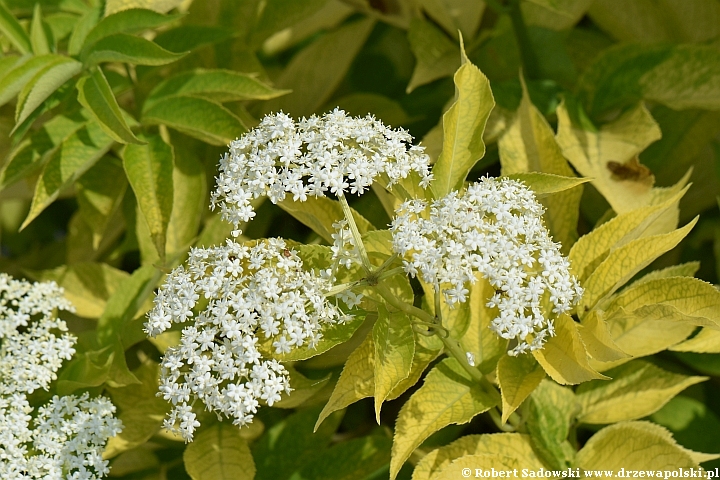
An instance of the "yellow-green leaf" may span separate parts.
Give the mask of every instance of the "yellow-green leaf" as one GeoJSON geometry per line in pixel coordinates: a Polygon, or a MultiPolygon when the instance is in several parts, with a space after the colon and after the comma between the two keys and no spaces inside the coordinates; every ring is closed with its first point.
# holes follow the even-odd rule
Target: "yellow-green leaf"
{"type": "Polygon", "coordinates": [[[629,285],[629,288],[634,287],[646,282],[663,278],[678,277],[693,277],[699,269],[700,265],[699,260],[676,265],[653,271],[644,275],[640,278],[629,285]]]}
{"type": "Polygon", "coordinates": [[[51,46],[42,17],[42,11],[40,3],[36,3],[33,9],[33,16],[30,25],[30,40],[33,52],[37,55],[47,54],[51,52],[51,46]]]}
{"type": "Polygon", "coordinates": [[[416,384],[427,367],[439,356],[442,351],[442,344],[440,340],[437,336],[428,337],[420,334],[415,334],[415,349],[411,368],[407,377],[396,385],[387,397],[388,400],[393,400],[397,398],[410,388],[416,384]]]}
{"type": "Polygon", "coordinates": [[[136,137],[129,128],[124,118],[123,113],[118,105],[111,88],[101,69],[95,68],[77,82],[78,100],[91,114],[108,135],[118,142],[128,144],[142,144],[143,142],[136,137]]]}
{"type": "Polygon", "coordinates": [[[483,133],[488,117],[495,104],[487,77],[466,58],[464,48],[461,48],[461,66],[454,75],[456,90],[456,100],[443,116],[443,150],[433,168],[434,179],[432,185],[432,190],[437,198],[444,196],[453,190],[457,190],[461,187],[468,173],[475,163],[484,156],[485,148],[483,133]]]}
{"type": "Polygon", "coordinates": [[[485,2],[477,2],[461,0],[421,0],[420,3],[424,11],[453,38],[460,31],[464,37],[473,38],[480,25],[481,18],[486,8],[485,2]]]}
{"type": "Polygon", "coordinates": [[[315,425],[315,431],[319,428],[323,421],[334,412],[340,410],[357,401],[374,395],[374,348],[372,335],[368,335],[365,339],[353,352],[346,361],[331,397],[321,412],[315,425]]]}
{"type": "Polygon", "coordinates": [[[92,65],[108,62],[120,62],[141,65],[155,66],[168,64],[178,60],[183,57],[186,53],[173,53],[144,38],[126,34],[120,33],[100,39],[86,51],[82,51],[82,57],[85,64],[92,65]]]}
{"type": "Polygon", "coordinates": [[[702,328],[699,333],[692,338],[673,346],[668,350],[683,352],[706,353],[720,353],[720,331],[710,328],[702,328]]]}
{"type": "Polygon", "coordinates": [[[615,344],[607,324],[600,314],[597,310],[592,310],[583,318],[582,322],[578,327],[579,333],[588,353],[595,361],[608,362],[629,358],[628,354],[624,352],[615,344]]]}
{"type": "Polygon", "coordinates": [[[543,380],[533,392],[528,401],[527,429],[531,436],[535,450],[542,459],[554,469],[559,470],[565,469],[574,463],[575,450],[567,439],[576,414],[579,409],[575,396],[570,388],[560,386],[548,380],[543,380]]]}
{"type": "MultiPolygon", "coordinates": [[[[583,180],[573,178],[575,175],[565,159],[555,138],[553,130],[539,110],[532,104],[525,83],[522,81],[523,95],[520,105],[512,122],[499,140],[498,145],[501,163],[501,172],[503,176],[533,172],[537,172],[565,177],[561,179],[547,178],[546,182],[557,194],[542,200],[547,209],[545,216],[550,232],[555,240],[560,242],[566,254],[577,239],[577,223],[579,215],[579,205],[582,194],[582,188],[570,188],[583,182],[583,180]],[[574,181],[578,182],[570,186],[566,183],[574,181]],[[560,181],[565,180],[565,185],[560,181]]],[[[528,186],[537,192],[529,182],[528,186]]]]}
{"type": "Polygon", "coordinates": [[[577,324],[567,314],[562,314],[555,321],[555,335],[548,340],[542,349],[533,351],[532,354],[552,379],[561,384],[577,384],[594,379],[603,379],[607,378],[594,370],[588,362],[588,354],[579,333],[577,324]]]}
{"type": "MultiPolygon", "coordinates": [[[[647,422],[624,422],[604,428],[594,435],[577,454],[577,465],[584,470],[595,470],[616,472],[623,468],[627,470],[675,470],[679,468],[698,468],[698,463],[694,461],[689,452],[677,444],[666,429],[657,425],[647,422]]],[[[614,476],[610,472],[609,477],[614,476]]]]}
{"type": "Polygon", "coordinates": [[[576,396],[581,406],[578,420],[585,423],[606,424],[638,419],[649,415],[659,410],[672,398],[691,385],[707,380],[707,377],[681,375],[668,372],[646,361],[636,360],[605,372],[613,379],[606,381],[593,381],[580,385],[576,391],[576,396]]]}
{"type": "Polygon", "coordinates": [[[448,445],[434,450],[423,457],[418,463],[413,472],[412,480],[429,480],[437,478],[437,474],[454,460],[467,455],[486,455],[507,457],[520,460],[523,468],[537,469],[545,467],[532,448],[532,442],[529,435],[516,433],[499,433],[495,434],[473,435],[464,436],[448,445]]]}
{"type": "Polygon", "coordinates": [[[238,427],[232,425],[219,423],[201,432],[185,450],[183,456],[185,469],[193,480],[252,480],[256,472],[255,464],[246,440],[241,437],[238,427]]]}
{"type": "MultiPolygon", "coordinates": [[[[325,197],[310,197],[305,201],[301,202],[288,198],[278,203],[281,208],[289,213],[299,221],[310,228],[319,235],[326,241],[332,244],[333,240],[332,235],[336,230],[331,226],[344,218],[342,208],[339,202],[325,197]]],[[[355,221],[359,231],[362,235],[363,234],[376,229],[371,223],[355,210],[351,209],[355,221]]]]}
{"type": "Polygon", "coordinates": [[[163,15],[155,11],[144,8],[131,8],[128,6],[124,10],[113,13],[109,13],[106,9],[106,16],[95,25],[87,34],[84,40],[84,48],[89,48],[103,38],[119,33],[133,34],[156,28],[180,18],[183,15],[163,15]]]}
{"type": "Polygon", "coordinates": [[[522,355],[514,356],[504,355],[497,364],[497,377],[501,392],[502,398],[502,421],[505,423],[510,416],[535,389],[545,377],[545,371],[533,357],[529,355],[522,355]]]}
{"type": "Polygon", "coordinates": [[[362,480],[372,476],[380,470],[386,468],[390,458],[391,439],[387,436],[375,434],[342,442],[332,446],[315,457],[315,461],[308,462],[296,473],[292,475],[292,480],[362,480]]]}
{"type": "Polygon", "coordinates": [[[583,284],[585,292],[578,305],[578,313],[582,316],[600,301],[612,294],[640,271],[661,255],[675,247],[689,232],[697,221],[697,217],[685,226],[669,233],[640,238],[632,241],[610,252],[583,284]]]}
{"type": "Polygon", "coordinates": [[[50,54],[51,55],[32,56],[28,55],[21,57],[13,64],[11,68],[0,80],[0,105],[4,105],[19,93],[40,70],[57,62],[64,58],[58,55],[50,54]]]}
{"type": "Polygon", "coordinates": [[[288,409],[300,406],[305,402],[314,396],[327,385],[332,375],[329,372],[324,378],[314,379],[307,378],[290,365],[284,367],[288,370],[290,378],[290,385],[293,391],[289,394],[283,394],[281,400],[273,403],[273,408],[284,408],[288,409]]]}
{"type": "Polygon", "coordinates": [[[479,455],[467,455],[459,458],[453,461],[439,472],[438,475],[433,477],[433,480],[454,480],[464,477],[466,473],[469,469],[473,475],[479,469],[483,474],[495,471],[499,476],[501,471],[503,476],[508,475],[508,477],[512,476],[523,468],[523,462],[518,459],[497,454],[491,455],[477,454],[479,455]]]}
{"type": "MultiPolygon", "coordinates": [[[[407,33],[409,43],[415,57],[416,61],[412,76],[406,90],[408,94],[416,88],[443,77],[451,76],[458,68],[460,63],[458,56],[458,47],[445,33],[429,21],[418,18],[414,18],[411,22],[407,33]]],[[[456,31],[451,32],[455,35],[456,31]]]]}
{"type": "Polygon", "coordinates": [[[19,52],[23,54],[32,52],[31,46],[29,37],[21,25],[3,3],[0,3],[0,30],[13,45],[17,48],[19,52]]]}
{"type": "Polygon", "coordinates": [[[451,332],[451,336],[458,339],[463,350],[474,355],[477,368],[485,375],[495,371],[497,362],[506,353],[508,341],[502,338],[490,329],[490,324],[496,315],[496,311],[486,306],[489,299],[496,292],[486,279],[478,276],[475,283],[467,286],[469,290],[468,301],[461,305],[443,312],[443,320],[451,332]],[[467,314],[468,320],[465,324],[461,323],[461,319],[454,317],[455,312],[467,314]],[[464,329],[461,333],[459,330],[462,325],[464,329]]]}
{"type": "Polygon", "coordinates": [[[380,424],[380,412],[382,404],[397,385],[409,375],[415,351],[415,344],[413,332],[410,320],[407,315],[401,312],[390,312],[382,305],[378,305],[378,318],[373,327],[372,333],[374,349],[374,399],[376,419],[380,424]]]}
{"type": "Polygon", "coordinates": [[[521,3],[521,7],[522,15],[528,25],[538,26],[544,28],[558,31],[567,30],[574,26],[583,16],[588,9],[592,4],[594,0],[530,0],[521,3]]]}
{"type": "Polygon", "coordinates": [[[498,404],[500,399],[495,391],[486,390],[469,376],[455,359],[447,358],[434,367],[425,378],[423,385],[410,398],[401,409],[396,423],[390,471],[390,478],[394,479],[405,461],[422,442],[433,433],[450,424],[465,424],[478,414],[484,412],[498,404]]]}
{"type": "Polygon", "coordinates": [[[562,192],[591,181],[590,178],[571,177],[539,172],[526,172],[522,173],[515,173],[506,175],[508,178],[522,182],[535,193],[538,198],[543,198],[556,193],[562,192]]]}
{"type": "Polygon", "coordinates": [[[102,161],[98,162],[85,173],[76,183],[77,200],[79,209],[92,232],[92,239],[93,247],[97,249],[109,224],[112,215],[118,211],[127,187],[126,177],[121,163],[116,157],[105,157],[102,161]]]}
{"type": "Polygon", "coordinates": [[[161,259],[165,259],[166,233],[173,206],[173,172],[174,152],[172,147],[164,142],[160,136],[156,135],[143,136],[146,145],[128,145],[123,152],[123,165],[143,216],[139,221],[145,221],[158,253],[161,259]]]}

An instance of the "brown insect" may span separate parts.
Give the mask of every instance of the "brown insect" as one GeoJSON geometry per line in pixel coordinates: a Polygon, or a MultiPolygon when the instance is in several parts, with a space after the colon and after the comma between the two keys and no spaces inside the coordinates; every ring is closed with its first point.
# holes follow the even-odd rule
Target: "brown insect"
{"type": "Polygon", "coordinates": [[[652,182],[652,172],[645,166],[639,163],[638,157],[634,157],[624,163],[613,161],[608,161],[605,166],[611,171],[613,180],[620,181],[652,182]]]}

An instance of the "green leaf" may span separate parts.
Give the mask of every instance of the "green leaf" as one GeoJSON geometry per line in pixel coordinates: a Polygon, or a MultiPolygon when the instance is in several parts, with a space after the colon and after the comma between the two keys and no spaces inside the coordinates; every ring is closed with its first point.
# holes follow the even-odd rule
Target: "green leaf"
{"type": "Polygon", "coordinates": [[[116,291],[108,300],[106,309],[98,320],[96,332],[98,341],[101,345],[106,345],[117,337],[128,322],[145,313],[143,306],[148,300],[153,289],[161,277],[161,272],[153,266],[146,265],[137,269],[132,275],[121,283],[116,291]]]}
{"type": "Polygon", "coordinates": [[[79,111],[58,115],[44,123],[39,130],[20,142],[10,153],[0,171],[0,190],[1,190],[34,172],[50,159],[56,148],[86,124],[87,120],[79,111]]]}
{"type": "Polygon", "coordinates": [[[483,2],[467,2],[463,0],[421,0],[422,7],[425,12],[453,38],[460,31],[465,38],[474,38],[477,29],[480,27],[480,22],[486,6],[483,2]]]}
{"type": "Polygon", "coordinates": [[[67,395],[81,389],[100,386],[106,384],[111,387],[122,387],[130,385],[136,385],[142,383],[128,370],[123,345],[117,340],[101,348],[84,352],[76,353],[72,360],[66,364],[58,377],[56,387],[58,395],[67,395]]]}
{"type": "Polygon", "coordinates": [[[484,156],[485,148],[483,133],[488,117],[495,104],[487,77],[466,58],[464,48],[461,48],[461,66],[454,75],[456,90],[456,100],[443,116],[443,149],[432,171],[434,176],[432,190],[437,198],[443,197],[451,191],[460,189],[469,171],[478,160],[484,156]]]}
{"type": "Polygon", "coordinates": [[[380,412],[382,404],[387,398],[392,390],[403,380],[407,378],[410,372],[415,350],[415,342],[411,322],[408,316],[401,312],[390,312],[382,305],[378,305],[378,318],[373,327],[372,333],[374,349],[374,392],[376,420],[380,425],[380,412]]]}
{"type": "Polygon", "coordinates": [[[68,54],[74,56],[79,55],[81,51],[86,38],[89,33],[97,23],[101,16],[100,8],[96,7],[88,10],[80,19],[76,21],[75,26],[70,37],[68,45],[68,54]]]}
{"type": "Polygon", "coordinates": [[[0,81],[0,105],[3,105],[9,101],[23,89],[39,71],[58,62],[65,62],[71,59],[57,55],[51,54],[49,55],[21,57],[13,66],[11,70],[4,75],[0,81]]]}
{"type": "Polygon", "coordinates": [[[121,33],[102,38],[86,51],[82,57],[85,64],[94,65],[105,62],[120,62],[138,65],[148,65],[152,66],[163,65],[174,62],[183,57],[186,53],[174,53],[164,49],[156,44],[140,37],[121,33]]]}
{"type": "Polygon", "coordinates": [[[171,96],[181,95],[200,96],[219,103],[246,100],[265,100],[288,94],[289,90],[281,90],[273,88],[259,81],[251,75],[241,73],[228,70],[199,70],[184,72],[167,79],[152,90],[143,106],[144,110],[150,108],[156,99],[171,96]]]}
{"type": "Polygon", "coordinates": [[[289,394],[283,394],[281,400],[273,403],[273,407],[287,409],[296,408],[303,405],[307,401],[311,399],[328,385],[331,378],[332,374],[328,373],[324,378],[312,379],[306,377],[289,365],[284,366],[288,370],[290,378],[290,385],[293,391],[289,394]]]}
{"type": "Polygon", "coordinates": [[[571,317],[563,313],[554,321],[555,335],[548,340],[542,349],[533,351],[533,355],[552,379],[561,384],[577,384],[594,379],[605,379],[608,378],[596,372],[589,364],[587,351],[578,331],[578,326],[571,317]]]}
{"type": "Polygon", "coordinates": [[[528,25],[536,26],[558,31],[567,30],[574,26],[591,6],[594,0],[531,0],[521,3],[521,9],[523,18],[528,25]]]}
{"type": "Polygon", "coordinates": [[[151,30],[176,20],[182,17],[182,15],[164,15],[152,10],[140,8],[130,8],[105,17],[90,30],[85,38],[83,48],[90,48],[100,40],[109,36],[122,33],[127,34],[139,33],[145,30],[151,30]]]}
{"type": "Polygon", "coordinates": [[[42,172],[36,186],[30,210],[21,227],[24,228],[58,197],[61,191],[70,186],[102,157],[114,143],[96,123],[90,122],[75,132],[62,142],[60,147],[53,151],[42,172]]]}
{"type": "Polygon", "coordinates": [[[328,104],[326,110],[329,110],[336,106],[344,111],[350,116],[357,116],[364,117],[371,114],[388,125],[396,126],[405,125],[411,123],[415,118],[410,117],[403,107],[398,101],[385,96],[374,93],[356,92],[331,101],[332,105],[328,104]]]}
{"type": "Polygon", "coordinates": [[[292,94],[264,103],[263,112],[283,111],[295,117],[309,116],[326,103],[346,75],[353,60],[367,39],[375,22],[371,17],[344,25],[322,36],[294,56],[277,81],[278,87],[292,90],[292,94]]]}
{"type": "MultiPolygon", "coordinates": [[[[697,451],[717,451],[717,442],[715,433],[720,429],[720,420],[711,408],[701,401],[693,398],[680,395],[673,398],[660,410],[651,416],[652,421],[670,429],[678,443],[682,445],[697,451]]],[[[717,454],[710,455],[693,452],[692,456],[700,463],[710,460],[709,458],[697,458],[700,455],[717,458],[717,454]]]]}
{"type": "Polygon", "coordinates": [[[79,103],[89,111],[105,132],[117,142],[127,144],[144,144],[132,133],[123,117],[123,113],[118,105],[114,95],[101,69],[95,68],[77,82],[78,98],[79,103]]]}
{"type": "Polygon", "coordinates": [[[245,439],[241,437],[238,427],[219,423],[201,432],[185,450],[183,454],[185,469],[193,480],[253,480],[256,470],[252,455],[245,439]]]}
{"type": "Polygon", "coordinates": [[[697,218],[685,226],[669,233],[640,238],[632,241],[610,252],[604,260],[587,279],[584,284],[585,292],[578,305],[578,312],[582,316],[599,302],[613,293],[640,271],[661,255],[675,247],[689,232],[697,222],[697,218]]]}
{"type": "Polygon", "coordinates": [[[67,81],[81,71],[82,67],[81,63],[66,57],[56,57],[56,60],[40,69],[23,88],[18,97],[18,102],[16,108],[16,124],[19,125],[28,118],[33,111],[38,107],[52,94],[67,81]]]}
{"type": "MultiPolygon", "coordinates": [[[[411,22],[408,31],[408,40],[416,60],[412,76],[406,90],[408,94],[416,88],[443,77],[451,76],[459,67],[458,54],[458,46],[431,22],[415,17],[411,22]]],[[[456,29],[451,35],[457,34],[456,29]]]]}
{"type": "Polygon", "coordinates": [[[274,425],[253,445],[253,457],[256,463],[257,471],[256,480],[286,480],[298,469],[313,462],[324,448],[328,445],[342,418],[342,414],[335,414],[313,433],[313,425],[318,414],[319,407],[300,410],[274,425]]]}
{"type": "Polygon", "coordinates": [[[545,377],[545,372],[536,360],[530,355],[523,355],[513,356],[505,355],[499,361],[497,365],[497,377],[501,392],[502,400],[502,421],[505,423],[510,416],[535,389],[545,377]]]}
{"type": "Polygon", "coordinates": [[[185,24],[174,28],[160,32],[154,39],[155,43],[168,50],[176,53],[192,51],[207,45],[222,42],[232,37],[236,33],[232,30],[216,26],[200,25],[189,25],[185,24]]]}
{"type": "Polygon", "coordinates": [[[153,125],[162,124],[212,145],[225,146],[242,134],[247,131],[239,118],[221,105],[206,99],[195,97],[178,96],[160,99],[151,107],[143,113],[142,123],[146,125],[153,125]]]}
{"type": "Polygon", "coordinates": [[[135,194],[139,206],[159,256],[164,261],[167,229],[173,207],[173,172],[174,152],[172,147],[164,142],[159,135],[143,136],[147,145],[128,145],[123,154],[123,165],[130,184],[135,194]]]}
{"type": "Polygon", "coordinates": [[[334,445],[322,453],[316,461],[308,463],[292,476],[289,480],[365,480],[381,469],[386,468],[390,460],[391,441],[387,436],[372,435],[361,438],[357,438],[334,445]]]}
{"type": "Polygon", "coordinates": [[[33,52],[37,55],[42,55],[51,53],[51,46],[42,17],[41,6],[38,2],[34,7],[32,20],[30,26],[30,40],[33,52]]]}
{"type": "Polygon", "coordinates": [[[81,214],[92,231],[93,239],[92,238],[93,247],[97,249],[109,225],[111,218],[119,209],[127,187],[126,176],[120,160],[113,157],[107,157],[102,161],[97,163],[86,172],[76,183],[76,197],[81,214]]]}
{"type": "MultiPolygon", "coordinates": [[[[698,462],[693,459],[692,452],[685,449],[676,443],[668,431],[662,427],[648,422],[624,422],[604,428],[594,435],[577,454],[577,465],[583,470],[600,470],[612,472],[618,472],[622,467],[626,470],[676,470],[680,468],[699,468],[698,462]]],[[[610,472],[609,477],[614,476],[610,472]]]]}
{"type": "Polygon", "coordinates": [[[454,460],[467,455],[494,455],[512,458],[520,461],[523,467],[537,470],[546,466],[537,456],[533,449],[531,440],[529,435],[516,433],[498,433],[489,435],[469,435],[462,437],[446,446],[441,447],[430,452],[419,461],[413,472],[412,480],[432,480],[437,478],[437,474],[442,471],[454,460]]]}
{"type": "Polygon", "coordinates": [[[544,379],[530,397],[528,408],[527,429],[531,436],[536,451],[539,455],[552,469],[561,470],[568,468],[574,463],[575,450],[567,439],[572,424],[578,409],[578,403],[571,389],[560,386],[544,379]]]}
{"type": "Polygon", "coordinates": [[[323,0],[306,0],[299,2],[292,0],[274,0],[267,3],[259,13],[255,24],[252,28],[250,42],[253,46],[258,46],[262,44],[266,38],[275,33],[290,27],[294,27],[299,23],[323,7],[325,3],[323,0]]]}
{"type": "MultiPolygon", "coordinates": [[[[338,201],[330,199],[326,197],[310,197],[305,201],[301,202],[288,198],[278,203],[281,208],[290,214],[299,221],[310,228],[327,242],[333,244],[332,234],[336,233],[332,225],[344,218],[342,207],[338,201]]],[[[359,231],[362,234],[375,230],[374,226],[358,212],[351,208],[353,216],[359,231]]]]}
{"type": "Polygon", "coordinates": [[[563,192],[593,180],[589,178],[585,178],[568,176],[562,176],[553,174],[537,172],[528,172],[526,173],[516,173],[507,175],[508,178],[522,182],[535,193],[538,198],[543,198],[558,193],[563,192]]]}
{"type": "Polygon", "coordinates": [[[423,385],[410,398],[401,409],[396,423],[390,468],[390,478],[395,479],[403,464],[415,449],[433,433],[450,424],[465,424],[478,414],[484,412],[498,404],[500,399],[495,391],[486,390],[473,381],[454,358],[446,358],[432,369],[425,378],[423,385]]]}
{"type": "Polygon", "coordinates": [[[576,397],[581,407],[578,419],[582,423],[606,424],[629,420],[636,420],[656,412],[672,398],[691,385],[707,380],[707,377],[679,375],[661,369],[649,363],[639,359],[605,372],[613,379],[609,381],[593,381],[580,385],[576,391],[576,397]]]}
{"type": "Polygon", "coordinates": [[[103,313],[106,307],[108,299],[112,296],[123,282],[128,278],[129,274],[104,263],[82,262],[69,265],[65,265],[52,270],[42,271],[32,275],[39,281],[54,281],[64,289],[64,295],[72,304],[75,308],[75,314],[81,317],[92,318],[99,318],[103,313]]]}
{"type": "Polygon", "coordinates": [[[12,14],[2,2],[0,2],[0,30],[5,36],[18,50],[22,54],[30,53],[32,51],[30,39],[23,28],[12,14]]]}
{"type": "Polygon", "coordinates": [[[330,398],[319,415],[315,427],[316,431],[331,414],[357,401],[374,395],[374,357],[375,353],[372,335],[368,335],[365,339],[350,355],[345,363],[342,371],[330,398]]]}

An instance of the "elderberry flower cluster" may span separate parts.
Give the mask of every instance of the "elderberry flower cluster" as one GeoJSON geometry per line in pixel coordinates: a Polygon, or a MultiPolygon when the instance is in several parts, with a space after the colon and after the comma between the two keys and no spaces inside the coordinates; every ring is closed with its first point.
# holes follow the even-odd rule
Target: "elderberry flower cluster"
{"type": "Polygon", "coordinates": [[[490,328],[504,339],[516,339],[518,343],[509,353],[513,355],[541,348],[548,337],[554,335],[552,316],[569,311],[582,294],[582,289],[569,271],[569,261],[559,253],[559,245],[553,242],[542,221],[544,210],[529,189],[519,182],[507,179],[483,178],[480,182],[470,185],[464,193],[453,192],[429,204],[423,200],[410,200],[400,206],[391,227],[394,251],[404,256],[404,269],[413,276],[418,275],[426,282],[441,286],[446,302],[451,305],[466,301],[469,292],[466,286],[476,280],[477,272],[497,290],[486,305],[498,309],[498,315],[491,323],[490,328]]]}
{"type": "Polygon", "coordinates": [[[74,479],[93,480],[103,478],[108,472],[108,462],[101,457],[107,440],[121,431],[122,423],[114,417],[115,408],[110,401],[102,397],[90,399],[87,393],[81,396],[54,396],[35,412],[28,399],[28,395],[38,389],[48,389],[63,361],[72,358],[76,338],[68,334],[65,322],[55,317],[55,310],[73,311],[73,307],[63,296],[63,290],[54,283],[31,283],[14,279],[6,274],[0,274],[0,479],[74,479]],[[64,332],[61,337],[56,336],[56,332],[64,332]]]}
{"type": "Polygon", "coordinates": [[[172,271],[158,293],[145,326],[147,334],[155,336],[167,330],[175,323],[188,323],[182,330],[180,345],[167,349],[161,363],[161,382],[159,395],[172,403],[173,408],[165,422],[165,428],[179,434],[187,441],[191,441],[195,430],[200,424],[191,405],[199,399],[208,410],[232,419],[234,424],[241,426],[251,422],[261,401],[270,406],[281,399],[281,393],[290,393],[289,372],[278,361],[264,359],[261,350],[284,353],[301,346],[314,347],[321,338],[323,325],[345,322],[349,317],[325,297],[332,284],[332,279],[303,269],[303,260],[281,239],[267,239],[252,245],[240,244],[230,240],[224,245],[207,249],[192,249],[186,267],[181,266],[172,271]]]}
{"type": "Polygon", "coordinates": [[[239,224],[256,216],[250,200],[266,195],[274,203],[280,202],[289,194],[297,201],[304,201],[310,196],[323,196],[328,192],[338,196],[346,193],[361,194],[379,177],[390,187],[414,171],[420,175],[424,187],[430,183],[429,158],[422,147],[411,145],[412,138],[407,132],[388,128],[372,116],[361,118],[348,117],[344,111],[337,109],[320,117],[315,116],[295,122],[292,118],[282,113],[267,115],[256,128],[231,143],[229,152],[221,159],[217,187],[212,196],[212,207],[220,206],[222,218],[235,225],[235,235],[239,234],[239,224]]]}

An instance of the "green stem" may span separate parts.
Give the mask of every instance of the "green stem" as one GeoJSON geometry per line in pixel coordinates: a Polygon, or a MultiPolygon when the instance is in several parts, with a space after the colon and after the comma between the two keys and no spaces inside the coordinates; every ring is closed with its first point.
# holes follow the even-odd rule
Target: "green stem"
{"type": "Polygon", "coordinates": [[[350,228],[354,242],[362,263],[363,268],[369,277],[372,273],[372,267],[359,231],[355,222],[353,214],[343,193],[339,191],[338,195],[338,199],[342,207],[344,216],[350,228]]]}
{"type": "Polygon", "coordinates": [[[428,324],[435,324],[435,317],[421,309],[407,303],[399,299],[385,286],[381,284],[374,285],[374,288],[383,298],[389,304],[399,310],[411,316],[413,316],[428,324]]]}
{"type": "Polygon", "coordinates": [[[537,79],[541,78],[539,63],[528,34],[528,30],[523,18],[520,5],[520,0],[509,0],[507,11],[510,17],[518,46],[524,72],[528,79],[537,79]]]}
{"type": "Polygon", "coordinates": [[[511,425],[502,422],[502,418],[497,408],[498,407],[492,407],[488,412],[491,418],[495,424],[497,428],[504,432],[516,432],[515,428],[511,425]]]}

